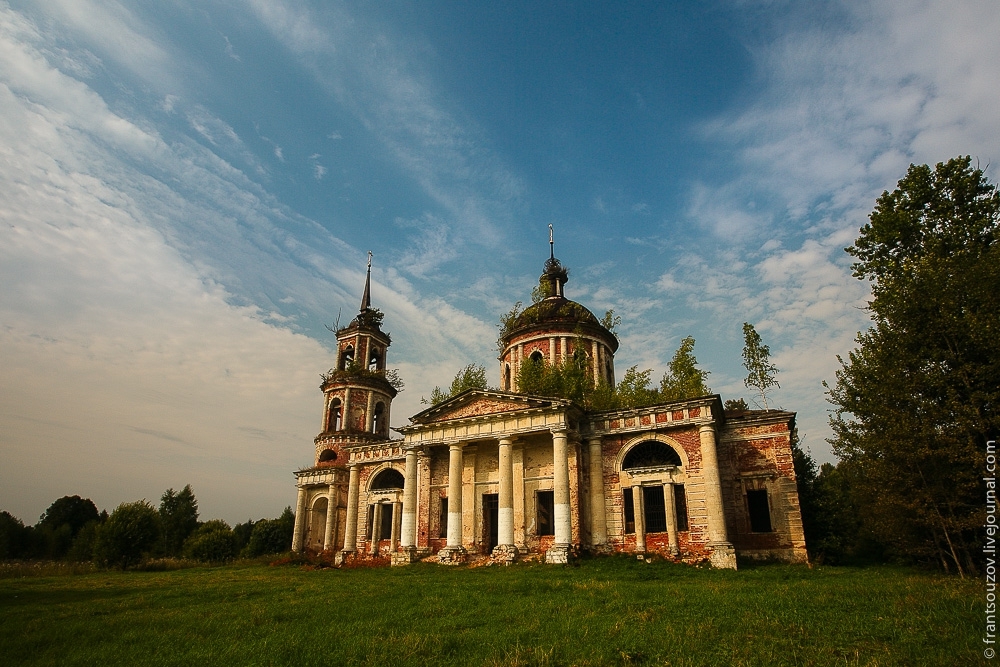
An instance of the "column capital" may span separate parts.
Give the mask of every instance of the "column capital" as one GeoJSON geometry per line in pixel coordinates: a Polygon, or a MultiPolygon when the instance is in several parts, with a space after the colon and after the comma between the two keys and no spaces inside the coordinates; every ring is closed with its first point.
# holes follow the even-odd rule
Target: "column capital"
{"type": "Polygon", "coordinates": [[[704,433],[710,430],[714,436],[715,428],[714,424],[702,424],[699,428],[699,433],[704,433]]]}
{"type": "Polygon", "coordinates": [[[602,436],[593,435],[585,438],[587,443],[592,446],[595,445],[600,445],[604,442],[602,436]]]}
{"type": "Polygon", "coordinates": [[[554,436],[560,435],[568,438],[569,429],[565,427],[554,428],[550,429],[550,433],[554,436]]]}
{"type": "Polygon", "coordinates": [[[498,439],[499,445],[513,445],[516,439],[514,437],[506,436],[507,437],[502,437],[498,439]]]}

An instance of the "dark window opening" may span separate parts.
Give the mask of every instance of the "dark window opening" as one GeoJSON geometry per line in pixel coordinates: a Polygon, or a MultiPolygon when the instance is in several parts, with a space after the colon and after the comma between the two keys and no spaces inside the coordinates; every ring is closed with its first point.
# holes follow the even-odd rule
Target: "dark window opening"
{"type": "Polygon", "coordinates": [[[505,365],[504,378],[504,389],[510,391],[511,389],[511,370],[509,364],[505,365]]]}
{"type": "Polygon", "coordinates": [[[353,346],[349,345],[341,353],[341,357],[339,365],[339,370],[345,370],[352,364],[354,357],[354,350],[353,346]]]}
{"type": "Polygon", "coordinates": [[[685,490],[683,484],[674,484],[674,491],[677,528],[678,531],[685,531],[689,530],[687,508],[685,490]]]}
{"type": "Polygon", "coordinates": [[[394,504],[390,503],[383,503],[381,506],[381,518],[379,539],[382,540],[391,538],[393,528],[394,516],[394,504]]]}
{"type": "Polygon", "coordinates": [[[675,450],[667,444],[657,441],[647,441],[634,446],[625,457],[622,465],[623,469],[627,469],[669,465],[676,466],[681,466],[681,459],[675,450]]]}
{"type": "Polygon", "coordinates": [[[635,521],[633,499],[633,493],[631,488],[622,488],[625,529],[625,534],[635,534],[635,521]]]}
{"type": "Polygon", "coordinates": [[[366,540],[372,540],[372,532],[374,519],[375,509],[375,504],[368,505],[368,512],[366,520],[366,531],[365,536],[366,540]]]}
{"type": "Polygon", "coordinates": [[[440,498],[441,503],[440,508],[439,525],[438,538],[447,538],[448,516],[448,498],[440,498]]]}
{"type": "Polygon", "coordinates": [[[403,489],[404,485],[404,477],[399,471],[392,469],[386,469],[377,474],[372,483],[370,488],[374,490],[403,489]]]}
{"type": "Polygon", "coordinates": [[[328,424],[328,431],[338,431],[342,429],[342,414],[341,403],[339,399],[334,399],[331,403],[329,411],[328,424]]]}
{"type": "Polygon", "coordinates": [[[572,354],[574,363],[578,369],[585,369],[589,367],[589,356],[586,351],[580,348],[574,350],[573,355],[572,354]]]}
{"type": "Polygon", "coordinates": [[[487,552],[490,553],[498,544],[498,511],[499,507],[498,494],[483,494],[482,498],[483,506],[483,536],[487,552]]]}
{"type": "Polygon", "coordinates": [[[772,532],[772,528],[769,507],[767,490],[747,490],[747,501],[749,513],[751,532],[765,533],[772,532]]]}
{"type": "Polygon", "coordinates": [[[666,520],[665,501],[663,486],[642,486],[644,511],[645,527],[646,533],[666,532],[667,528],[666,520]]]}
{"type": "Polygon", "coordinates": [[[375,405],[373,420],[373,425],[372,429],[373,433],[381,435],[386,435],[385,412],[385,403],[380,402],[375,405]]]}
{"type": "Polygon", "coordinates": [[[554,535],[554,492],[550,490],[548,491],[536,491],[537,535],[554,535]]]}
{"type": "Polygon", "coordinates": [[[320,454],[319,461],[322,462],[326,462],[335,461],[337,458],[337,454],[334,450],[330,449],[326,449],[320,454]]]}
{"type": "Polygon", "coordinates": [[[368,366],[368,370],[371,371],[381,370],[381,355],[378,349],[372,349],[371,353],[369,357],[368,366]]]}
{"type": "Polygon", "coordinates": [[[533,363],[539,364],[543,363],[543,354],[538,350],[534,350],[529,357],[530,362],[533,363]]]}

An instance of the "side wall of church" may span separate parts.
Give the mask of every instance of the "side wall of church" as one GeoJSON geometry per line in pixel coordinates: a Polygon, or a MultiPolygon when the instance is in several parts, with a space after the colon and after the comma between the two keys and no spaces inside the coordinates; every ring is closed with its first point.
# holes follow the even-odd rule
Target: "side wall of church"
{"type": "Polygon", "coordinates": [[[729,421],[719,440],[719,457],[723,496],[729,537],[739,555],[754,558],[777,558],[794,562],[806,562],[807,556],[791,448],[791,434],[788,422],[764,423],[735,419],[729,421]],[[748,492],[765,492],[771,531],[753,531],[748,492]]]}

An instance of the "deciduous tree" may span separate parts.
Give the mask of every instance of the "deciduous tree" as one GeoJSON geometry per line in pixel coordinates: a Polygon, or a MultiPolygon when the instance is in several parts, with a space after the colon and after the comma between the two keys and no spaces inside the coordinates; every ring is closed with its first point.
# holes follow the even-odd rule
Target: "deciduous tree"
{"type": "Polygon", "coordinates": [[[693,352],[695,341],[694,337],[689,336],[684,338],[668,366],[668,372],[662,377],[660,391],[664,400],[668,401],[694,398],[711,394],[711,390],[705,383],[710,372],[699,369],[693,352]]]}
{"type": "Polygon", "coordinates": [[[770,409],[767,398],[768,391],[772,388],[779,385],[776,379],[777,369],[770,361],[770,351],[769,346],[765,345],[752,324],[744,322],[743,329],[745,344],[742,354],[748,374],[744,381],[745,387],[758,391],[764,410],[770,409]]]}
{"type": "Polygon", "coordinates": [[[1000,193],[965,156],[935,166],[912,166],[893,192],[884,192],[854,245],[846,249],[855,259],[854,276],[870,282],[873,297],[869,304],[873,327],[857,336],[857,346],[840,365],[835,386],[828,391],[835,410],[831,420],[834,450],[852,472],[851,490],[864,512],[863,520],[891,555],[936,561],[947,570],[975,571],[983,559],[978,534],[985,518],[981,483],[986,441],[997,438],[1000,379],[1000,193]]]}

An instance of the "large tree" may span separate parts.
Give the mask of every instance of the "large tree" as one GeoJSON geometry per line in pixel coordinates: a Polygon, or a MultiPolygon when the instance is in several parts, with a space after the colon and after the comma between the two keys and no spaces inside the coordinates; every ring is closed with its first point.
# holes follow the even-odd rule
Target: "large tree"
{"type": "Polygon", "coordinates": [[[999,434],[1000,370],[1000,193],[965,156],[935,166],[912,166],[893,192],[884,192],[854,245],[846,249],[855,259],[854,276],[870,282],[873,296],[869,304],[873,327],[857,336],[857,346],[842,363],[829,397],[836,409],[831,421],[835,435],[831,442],[852,477],[852,494],[865,511],[863,521],[891,555],[936,561],[947,570],[974,571],[982,564],[978,533],[984,521],[982,478],[986,442],[999,434]]]}
{"type": "Polygon", "coordinates": [[[162,526],[163,551],[169,556],[178,556],[181,552],[182,546],[187,538],[198,526],[198,504],[192,489],[190,485],[186,485],[180,492],[176,492],[171,488],[163,493],[159,510],[162,526]]]}

